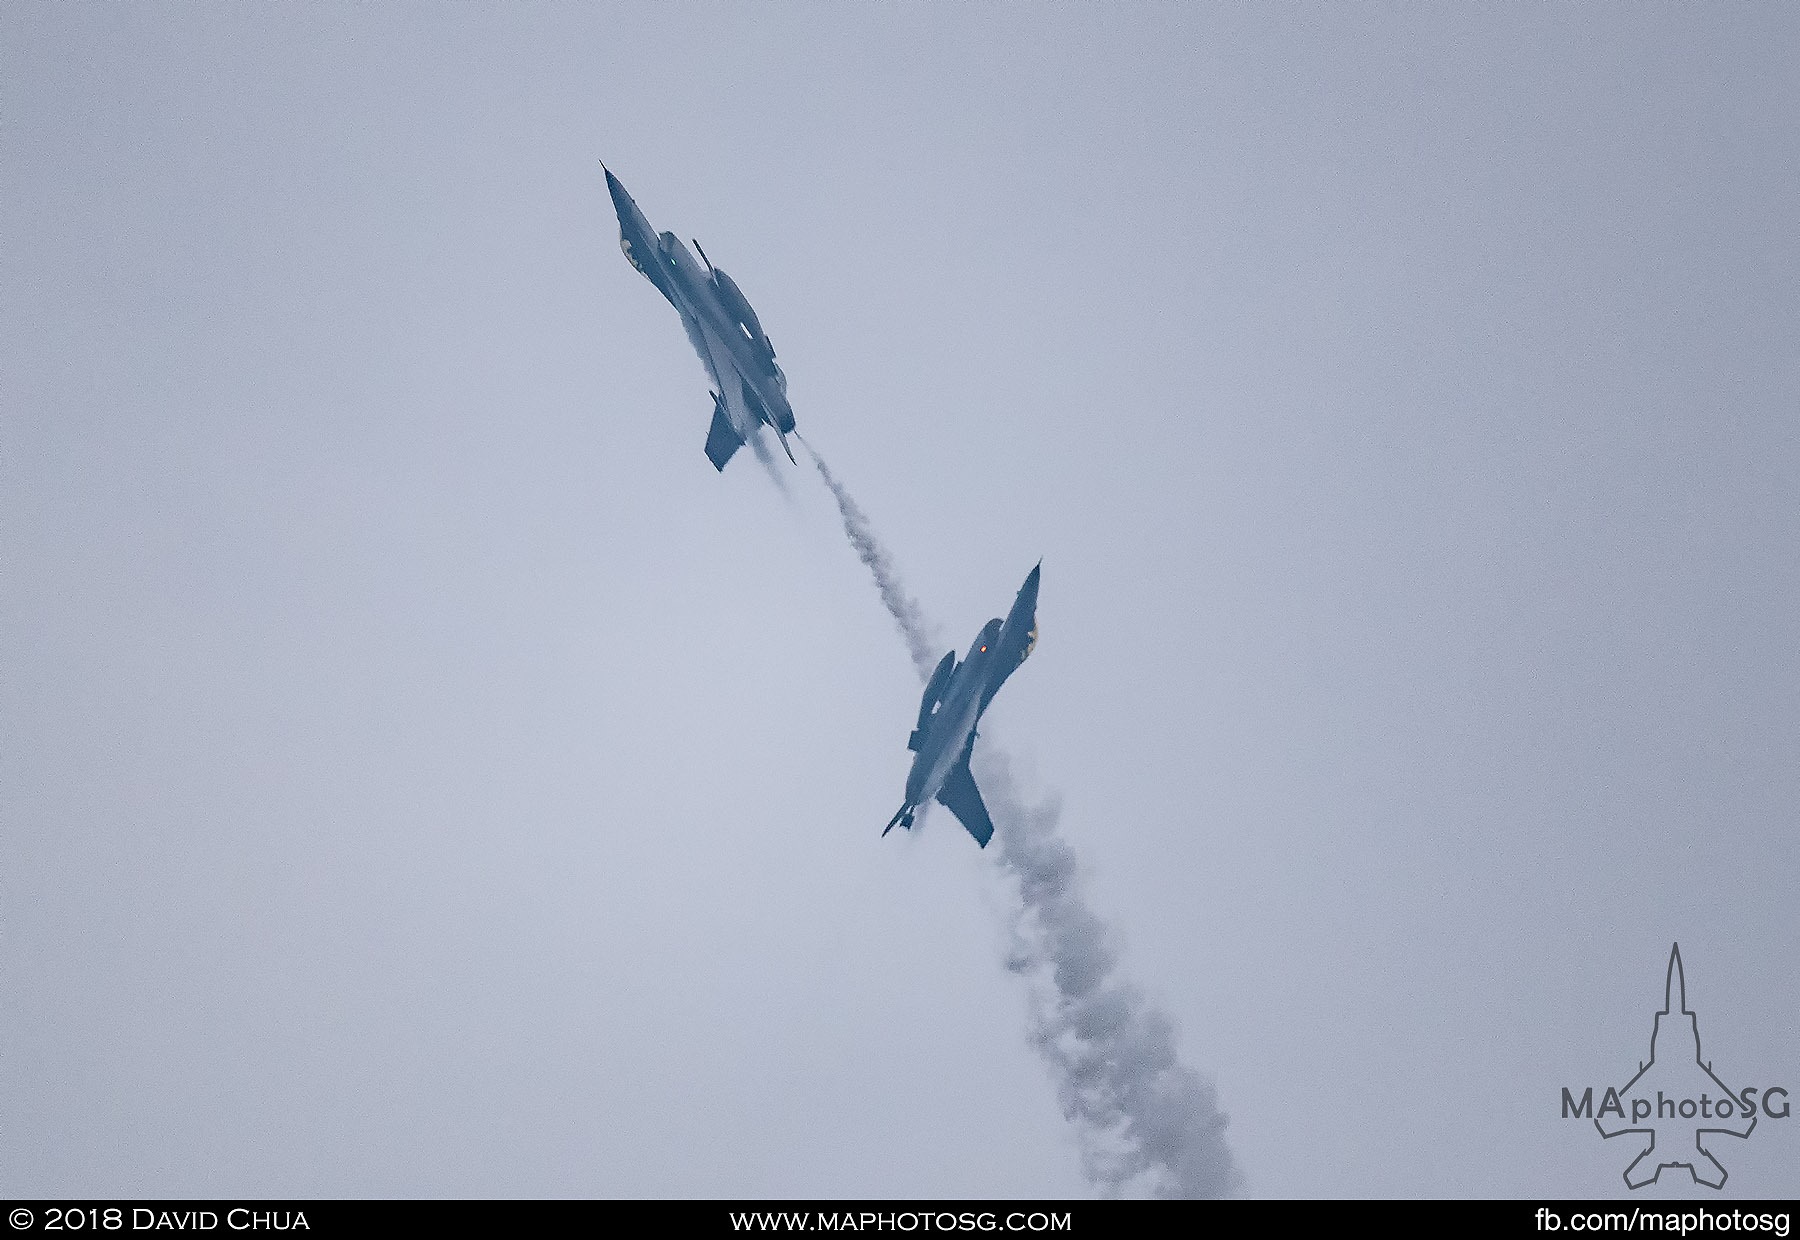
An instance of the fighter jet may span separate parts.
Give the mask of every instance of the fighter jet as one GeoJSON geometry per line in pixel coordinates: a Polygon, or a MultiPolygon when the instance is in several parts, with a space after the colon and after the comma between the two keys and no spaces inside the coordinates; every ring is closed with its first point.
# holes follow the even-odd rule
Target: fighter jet
{"type": "Polygon", "coordinates": [[[928,681],[921,702],[917,725],[907,743],[916,756],[906,783],[905,803],[883,831],[883,837],[896,825],[911,828],[917,807],[933,798],[953,812],[983,849],[993,834],[993,825],[968,765],[979,719],[1004,681],[1033,652],[1038,636],[1035,614],[1041,565],[1028,574],[1005,621],[995,618],[986,623],[960,664],[952,651],[946,653],[928,681]]]}
{"type": "Polygon", "coordinates": [[[794,458],[785,436],[794,431],[795,421],[787,396],[785,375],[775,361],[774,351],[756,316],[734,281],[709,261],[698,241],[694,242],[705,270],[673,232],[656,233],[620,181],[602,164],[621,228],[621,247],[626,257],[674,306],[712,381],[713,414],[704,452],[721,472],[732,455],[765,423],[775,430],[791,462],[794,458]]]}

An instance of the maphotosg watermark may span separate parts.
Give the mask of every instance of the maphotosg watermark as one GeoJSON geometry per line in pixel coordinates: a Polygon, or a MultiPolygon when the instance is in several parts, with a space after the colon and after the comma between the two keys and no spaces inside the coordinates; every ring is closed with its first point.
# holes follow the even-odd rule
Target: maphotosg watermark
{"type": "MultiPolygon", "coordinates": [[[[1709,1143],[1714,1137],[1748,1138],[1760,1121],[1782,1121],[1791,1117],[1789,1089],[1779,1085],[1729,1087],[1702,1055],[1696,1015],[1687,1005],[1684,971],[1677,943],[1670,953],[1662,1008],[1655,1013],[1649,1059],[1639,1061],[1637,1072],[1623,1087],[1583,1088],[1579,1096],[1566,1085],[1561,1090],[1561,1118],[1591,1120],[1603,1138],[1638,1137],[1642,1148],[1623,1173],[1626,1184],[1634,1190],[1656,1182],[1664,1169],[1686,1169],[1696,1183],[1721,1189],[1729,1175],[1709,1143]]],[[[1730,1230],[1730,1224],[1712,1224],[1713,1228],[1730,1230]]],[[[1655,1229],[1660,1224],[1647,1222],[1644,1229],[1655,1229]]]]}
{"type": "Polygon", "coordinates": [[[1686,1236],[1698,1232],[1771,1232],[1777,1237],[1788,1237],[1791,1218],[1787,1212],[1771,1212],[1708,1210],[1675,1211],[1644,1208],[1628,1211],[1575,1211],[1567,1213],[1554,1208],[1539,1207],[1535,1216],[1538,1231],[1657,1232],[1686,1236]]]}

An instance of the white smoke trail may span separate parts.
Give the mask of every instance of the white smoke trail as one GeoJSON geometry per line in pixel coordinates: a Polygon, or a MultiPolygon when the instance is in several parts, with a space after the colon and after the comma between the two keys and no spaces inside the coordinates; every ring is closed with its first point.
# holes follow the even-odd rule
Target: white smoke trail
{"type": "Polygon", "coordinates": [[[1076,854],[1057,832],[1060,807],[1054,802],[1027,805],[1014,783],[1006,754],[988,743],[977,754],[982,769],[979,783],[996,826],[1002,861],[1019,881],[1021,902],[1014,919],[1014,948],[1007,967],[1025,978],[1031,998],[1031,1040],[1054,1072],[1064,1113],[1076,1124],[1085,1176],[1109,1197],[1136,1189],[1167,1198],[1219,1198],[1237,1189],[1241,1179],[1223,1133],[1227,1123],[1212,1083],[1178,1061],[1173,1024],[1124,977],[1106,927],[1082,900],[1076,854]]]}
{"type": "Polygon", "coordinates": [[[781,495],[791,502],[792,494],[788,486],[783,468],[779,466],[760,426],[753,429],[749,437],[748,442],[755,456],[781,495]]]}
{"type": "MultiPolygon", "coordinates": [[[[1223,1133],[1227,1123],[1211,1083],[1177,1060],[1173,1023],[1123,977],[1105,925],[1083,901],[1074,851],[1057,833],[1059,807],[1053,802],[1030,805],[1020,796],[1005,755],[988,741],[979,746],[980,786],[995,824],[1002,862],[1018,882],[1020,902],[1014,913],[1014,946],[1006,966],[1025,980],[1030,998],[1030,1040],[1053,1072],[1064,1113],[1077,1127],[1084,1175],[1108,1197],[1139,1189],[1168,1198],[1217,1198],[1233,1192],[1242,1181],[1223,1133]]],[[[920,607],[902,588],[890,557],[863,512],[809,444],[807,449],[836,501],[850,542],[872,574],[884,604],[899,628],[922,680],[931,673],[941,649],[920,607]]]]}
{"type": "Polygon", "coordinates": [[[801,440],[818,471],[836,501],[847,537],[859,558],[871,572],[883,603],[893,618],[908,647],[909,654],[922,679],[928,677],[941,656],[942,648],[917,602],[906,593],[899,581],[889,554],[876,537],[868,518],[811,445],[801,440]]]}

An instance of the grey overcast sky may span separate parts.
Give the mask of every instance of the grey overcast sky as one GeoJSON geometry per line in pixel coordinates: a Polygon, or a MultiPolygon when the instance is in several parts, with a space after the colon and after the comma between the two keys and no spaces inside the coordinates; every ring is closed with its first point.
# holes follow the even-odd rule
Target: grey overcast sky
{"type": "MultiPolygon", "coordinates": [[[[746,454],[720,476],[704,459],[707,383],[670,307],[623,261],[598,159],[614,167],[656,226],[699,238],[754,302],[785,366],[799,426],[862,503],[945,642],[962,648],[1042,556],[1041,644],[988,714],[1030,796],[1061,798],[1062,826],[1135,983],[1177,1022],[1182,1060],[1215,1081],[1249,1195],[1620,1195],[1631,1152],[1558,1112],[1561,1088],[1624,1083],[1647,1053],[1670,944],[1679,940],[1706,1055],[1732,1086],[1800,1088],[1800,8],[1790,5],[117,5],[0,6],[4,283],[0,332],[0,1195],[1086,1195],[1074,1135],[1026,1035],[1026,992],[1005,966],[1011,887],[945,814],[878,839],[900,796],[918,680],[815,475],[788,466],[785,497],[746,454]]],[[[1728,1196],[1800,1193],[1800,1118],[1770,1119],[1723,1150],[1728,1196]]],[[[1643,1199],[1706,1194],[1667,1175],[1643,1199]]]]}

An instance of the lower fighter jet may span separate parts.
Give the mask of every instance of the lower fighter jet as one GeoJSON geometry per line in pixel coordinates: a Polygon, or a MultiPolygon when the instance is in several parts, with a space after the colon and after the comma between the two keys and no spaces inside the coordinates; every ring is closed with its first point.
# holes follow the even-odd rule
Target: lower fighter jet
{"type": "Polygon", "coordinates": [[[696,240],[704,270],[673,232],[656,233],[621,183],[602,165],[620,225],[621,247],[626,257],[674,306],[713,383],[713,417],[704,449],[708,458],[721,472],[730,458],[765,423],[775,430],[791,462],[794,458],[786,438],[796,427],[787,396],[785,376],[775,361],[774,351],[756,316],[734,281],[722,270],[713,267],[696,240]]]}
{"type": "Polygon", "coordinates": [[[1034,650],[1038,635],[1035,615],[1041,564],[1029,573],[1005,621],[993,618],[983,628],[960,665],[953,651],[947,652],[929,679],[922,698],[917,725],[907,744],[916,755],[905,788],[905,803],[883,831],[883,837],[896,825],[911,828],[917,807],[933,798],[952,811],[983,849],[992,837],[994,827],[969,766],[978,720],[1004,681],[1034,650]]]}

